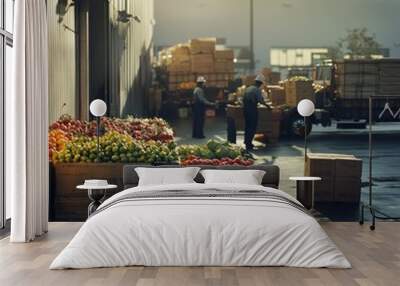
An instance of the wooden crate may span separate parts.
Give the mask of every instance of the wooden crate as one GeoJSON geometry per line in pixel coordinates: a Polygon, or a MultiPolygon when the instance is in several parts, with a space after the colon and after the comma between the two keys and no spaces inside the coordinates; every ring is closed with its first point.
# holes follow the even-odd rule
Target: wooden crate
{"type": "MultiPolygon", "coordinates": [[[[259,119],[257,129],[257,133],[264,134],[268,141],[273,143],[277,142],[280,136],[280,125],[282,113],[280,109],[276,108],[259,107],[258,109],[259,119]]],[[[235,127],[237,131],[243,131],[245,126],[244,119],[243,108],[240,106],[227,105],[227,117],[233,118],[235,122],[235,127]]]]}
{"type": "Polygon", "coordinates": [[[267,86],[268,97],[270,101],[271,101],[273,105],[277,106],[285,104],[286,100],[285,91],[283,87],[274,85],[275,86],[270,85],[272,86],[267,86]]]}
{"type": "Polygon", "coordinates": [[[123,167],[123,163],[59,163],[57,164],[51,164],[50,203],[50,220],[55,221],[84,221],[87,217],[87,208],[90,202],[88,195],[86,190],[77,190],[76,186],[84,183],[85,179],[105,179],[111,184],[115,184],[119,187],[114,190],[107,191],[107,198],[123,189],[123,180],[122,182],[123,167]]]}
{"type": "Polygon", "coordinates": [[[360,199],[361,187],[362,165],[362,161],[351,155],[331,154],[323,154],[309,153],[305,165],[305,175],[321,177],[322,181],[315,183],[315,202],[341,202],[358,203],[360,199]]]}
{"type": "Polygon", "coordinates": [[[298,102],[304,99],[308,99],[313,101],[314,103],[315,101],[314,90],[312,85],[312,81],[286,81],[284,84],[286,103],[288,106],[293,107],[297,106],[298,102]]]}

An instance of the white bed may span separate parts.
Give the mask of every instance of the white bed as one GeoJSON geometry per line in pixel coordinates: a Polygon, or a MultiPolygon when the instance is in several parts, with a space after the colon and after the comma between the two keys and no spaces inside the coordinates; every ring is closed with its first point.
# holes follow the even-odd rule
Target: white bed
{"type": "Polygon", "coordinates": [[[262,186],[230,184],[192,184],[134,187],[119,193],[105,201],[100,207],[97,213],[88,219],[68,245],[51,264],[50,269],[108,267],[135,265],[156,266],[277,266],[351,268],[350,264],[313,217],[302,211],[298,206],[298,202],[282,191],[262,186]],[[147,191],[154,193],[176,190],[190,195],[166,197],[134,197],[147,191]],[[207,193],[224,192],[232,193],[245,190],[241,196],[190,196],[191,192],[207,193]],[[268,199],[263,198],[264,193],[259,197],[252,197],[251,192],[264,192],[268,199]]]}

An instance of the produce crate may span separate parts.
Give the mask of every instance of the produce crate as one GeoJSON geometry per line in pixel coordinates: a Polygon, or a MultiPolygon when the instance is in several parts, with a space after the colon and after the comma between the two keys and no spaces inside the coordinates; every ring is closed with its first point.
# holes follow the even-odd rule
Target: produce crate
{"type": "Polygon", "coordinates": [[[122,177],[124,164],[120,163],[57,163],[50,165],[51,173],[49,209],[51,221],[84,221],[87,217],[87,208],[90,202],[87,191],[83,190],[77,190],[76,186],[84,183],[85,179],[105,179],[111,184],[116,184],[119,188],[107,191],[107,198],[123,189],[122,177]]]}
{"type": "Polygon", "coordinates": [[[316,182],[315,185],[315,202],[338,202],[359,203],[361,190],[362,160],[351,155],[331,154],[327,154],[309,153],[305,165],[305,176],[317,176],[322,178],[322,181],[316,182]]]}
{"type": "Polygon", "coordinates": [[[198,38],[190,40],[190,51],[192,55],[201,54],[212,54],[215,52],[216,48],[216,38],[198,38]]]}
{"type": "Polygon", "coordinates": [[[272,104],[276,106],[283,105],[285,104],[286,97],[285,96],[285,90],[283,87],[274,85],[269,85],[271,86],[267,86],[267,90],[269,99],[272,103],[272,104]]]}
{"type": "Polygon", "coordinates": [[[314,103],[315,101],[314,90],[312,85],[312,81],[291,81],[289,80],[284,83],[286,102],[287,106],[293,107],[297,106],[298,102],[304,99],[308,99],[313,101],[314,103]]]}
{"type": "MultiPolygon", "coordinates": [[[[276,108],[259,107],[258,110],[259,117],[257,129],[257,133],[264,134],[268,141],[272,143],[276,143],[280,136],[280,124],[282,115],[282,111],[280,109],[276,108]]],[[[240,106],[227,105],[227,117],[234,119],[236,131],[243,131],[245,126],[244,119],[243,110],[244,109],[240,106]]]]}

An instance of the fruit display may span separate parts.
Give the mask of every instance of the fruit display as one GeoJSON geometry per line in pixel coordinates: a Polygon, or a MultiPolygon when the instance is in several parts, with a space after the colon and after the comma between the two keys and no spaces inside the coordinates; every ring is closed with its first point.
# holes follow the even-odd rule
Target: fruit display
{"type": "Polygon", "coordinates": [[[62,116],[59,120],[52,124],[49,129],[49,160],[55,163],[92,163],[113,162],[149,164],[163,164],[174,163],[180,160],[182,165],[242,165],[247,166],[254,163],[247,158],[243,149],[230,143],[211,140],[204,145],[185,145],[177,146],[174,140],[173,133],[167,122],[160,118],[146,119],[141,119],[130,117],[126,119],[112,118],[101,118],[101,134],[97,145],[96,128],[96,122],[73,120],[68,116],[62,116]]]}
{"type": "Polygon", "coordinates": [[[304,76],[293,76],[289,78],[288,81],[310,81],[310,79],[304,76]]]}
{"type": "Polygon", "coordinates": [[[100,123],[102,136],[100,136],[100,153],[97,157],[96,121],[90,121],[73,120],[69,115],[63,115],[49,127],[49,160],[55,162],[134,162],[153,163],[158,161],[165,162],[175,161],[177,158],[171,150],[175,149],[173,131],[165,120],[159,118],[143,119],[131,117],[124,119],[103,117],[100,123]],[[124,149],[128,148],[129,152],[124,149]]]}
{"type": "MultiPolygon", "coordinates": [[[[101,128],[104,132],[115,131],[123,134],[127,134],[138,140],[153,140],[168,143],[173,141],[174,139],[172,130],[166,121],[160,118],[139,118],[129,117],[125,119],[102,117],[101,120],[101,128]]],[[[49,130],[61,130],[65,132],[66,136],[70,139],[75,136],[85,136],[92,137],[96,135],[96,121],[90,121],[73,120],[69,115],[64,115],[50,126],[49,130]]]]}
{"type": "Polygon", "coordinates": [[[177,147],[177,153],[181,161],[181,165],[249,165],[253,164],[253,161],[248,159],[244,150],[244,149],[236,145],[231,144],[227,142],[221,142],[214,140],[210,140],[204,145],[182,145],[177,147]]]}
{"type": "Polygon", "coordinates": [[[253,164],[254,163],[252,160],[240,158],[239,157],[234,159],[230,158],[212,159],[204,159],[193,155],[189,155],[185,160],[181,161],[181,165],[183,166],[196,165],[210,165],[219,166],[228,165],[245,166],[249,166],[253,164]]]}
{"type": "Polygon", "coordinates": [[[196,83],[194,82],[183,82],[178,84],[178,89],[183,90],[191,90],[195,88],[196,87],[196,83]]]}
{"type": "Polygon", "coordinates": [[[175,149],[176,145],[172,142],[167,144],[157,141],[141,141],[133,139],[130,135],[121,133],[114,131],[110,131],[99,138],[99,154],[97,150],[97,141],[96,137],[77,136],[65,144],[65,148],[60,151],[53,153],[52,158],[53,162],[65,163],[78,162],[109,162],[140,163],[153,164],[159,162],[172,162],[178,159],[175,149]]]}
{"type": "Polygon", "coordinates": [[[48,136],[48,141],[49,155],[50,161],[53,157],[53,154],[64,149],[66,144],[69,140],[69,139],[66,132],[60,129],[53,129],[55,130],[50,130],[48,136]]]}

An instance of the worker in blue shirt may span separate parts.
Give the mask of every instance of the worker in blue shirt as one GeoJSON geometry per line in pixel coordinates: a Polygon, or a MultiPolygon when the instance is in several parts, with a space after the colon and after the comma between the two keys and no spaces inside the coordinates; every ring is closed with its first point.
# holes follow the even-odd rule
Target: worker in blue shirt
{"type": "Polygon", "coordinates": [[[262,95],[262,89],[261,91],[262,86],[265,81],[265,77],[261,74],[256,77],[254,84],[246,88],[243,98],[243,108],[245,124],[245,137],[244,141],[247,151],[253,150],[254,146],[252,143],[257,129],[258,119],[258,112],[257,107],[258,103],[265,105],[266,104],[262,95]]]}
{"type": "Polygon", "coordinates": [[[197,77],[197,85],[193,93],[193,126],[192,137],[198,139],[205,138],[204,133],[204,126],[206,106],[210,106],[214,107],[217,105],[211,102],[206,99],[204,90],[205,88],[206,79],[202,76],[197,77]]]}

